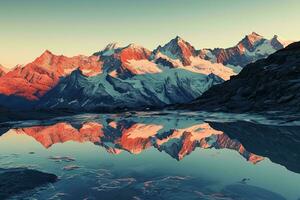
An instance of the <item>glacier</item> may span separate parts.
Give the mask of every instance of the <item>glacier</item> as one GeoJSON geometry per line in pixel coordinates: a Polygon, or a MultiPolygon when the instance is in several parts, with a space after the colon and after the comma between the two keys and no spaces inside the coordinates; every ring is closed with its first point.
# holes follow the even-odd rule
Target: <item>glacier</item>
{"type": "Polygon", "coordinates": [[[143,74],[124,79],[110,76],[109,74],[105,73],[90,77],[83,75],[80,70],[76,70],[62,80],[38,102],[37,108],[42,109],[70,109],[80,111],[111,111],[117,109],[133,109],[157,108],[172,104],[183,103],[188,102],[200,96],[213,85],[222,83],[223,79],[213,74],[206,75],[192,72],[182,69],[174,68],[165,70],[161,73],[155,74],[143,74]]]}

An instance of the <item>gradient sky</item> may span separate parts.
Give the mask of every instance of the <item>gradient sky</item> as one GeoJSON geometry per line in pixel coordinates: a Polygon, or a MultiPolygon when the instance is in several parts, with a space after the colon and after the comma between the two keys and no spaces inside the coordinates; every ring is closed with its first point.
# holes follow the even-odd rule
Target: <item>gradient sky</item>
{"type": "Polygon", "coordinates": [[[8,67],[12,67],[17,64],[26,64],[38,56],[47,48],[55,54],[62,54],[70,56],[80,54],[89,55],[104,48],[109,42],[118,42],[122,45],[136,43],[152,49],[160,44],[164,44],[177,35],[179,35],[191,43],[197,48],[212,47],[227,47],[235,45],[244,35],[254,31],[269,38],[276,34],[284,39],[293,40],[300,40],[300,0],[294,0],[83,0],[0,0],[0,64],[8,67]]]}

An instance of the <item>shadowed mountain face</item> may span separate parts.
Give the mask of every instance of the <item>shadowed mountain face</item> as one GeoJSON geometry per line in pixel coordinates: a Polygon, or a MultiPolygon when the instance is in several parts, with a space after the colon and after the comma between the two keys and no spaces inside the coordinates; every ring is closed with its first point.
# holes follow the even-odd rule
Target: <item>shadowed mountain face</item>
{"type": "Polygon", "coordinates": [[[281,111],[300,112],[300,96],[299,92],[300,86],[300,42],[292,44],[285,48],[273,54],[267,58],[248,65],[236,76],[222,84],[213,87],[196,100],[189,105],[185,108],[231,111],[235,112],[254,111],[281,111]]]}
{"type": "Polygon", "coordinates": [[[166,44],[151,51],[141,46],[133,44],[120,48],[117,44],[110,44],[104,49],[89,56],[81,56],[68,57],[61,55],[55,55],[48,50],[32,62],[23,66],[17,66],[9,72],[0,66],[0,107],[18,110],[47,109],[56,110],[61,109],[95,111],[107,109],[145,109],[149,107],[162,107],[166,105],[189,102],[200,96],[213,85],[219,84],[237,74],[244,65],[269,55],[275,51],[284,47],[285,43],[276,38],[269,40],[255,33],[248,35],[235,46],[227,49],[210,49],[196,50],[192,45],[178,36],[166,44]]]}
{"type": "Polygon", "coordinates": [[[164,71],[167,73],[140,75],[135,76],[129,79],[121,79],[112,77],[106,74],[102,74],[94,77],[86,77],[79,71],[75,71],[68,77],[64,79],[55,87],[37,102],[37,108],[44,109],[66,109],[82,111],[93,111],[97,110],[102,111],[108,111],[122,109],[144,109],[148,107],[162,107],[174,103],[183,103],[191,101],[199,96],[213,85],[223,82],[223,80],[212,74],[207,76],[180,69],[171,69],[164,71]]]}

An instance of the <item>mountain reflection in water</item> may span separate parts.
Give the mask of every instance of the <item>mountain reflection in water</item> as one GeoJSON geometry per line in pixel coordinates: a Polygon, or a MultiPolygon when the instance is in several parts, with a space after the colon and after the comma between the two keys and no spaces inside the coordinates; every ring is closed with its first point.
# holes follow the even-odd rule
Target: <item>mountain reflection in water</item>
{"type": "MultiPolygon", "coordinates": [[[[47,167],[42,169],[61,176],[61,180],[54,184],[57,189],[51,192],[47,190],[35,192],[37,198],[71,199],[77,195],[81,198],[94,199],[100,197],[106,199],[157,199],[156,192],[161,191],[161,199],[283,199],[298,198],[295,184],[300,183],[300,165],[300,142],[299,125],[282,125],[266,123],[249,122],[238,120],[217,120],[211,116],[205,118],[193,115],[184,116],[171,114],[140,114],[130,115],[85,115],[61,118],[44,121],[35,121],[13,122],[1,126],[0,147],[17,155],[20,152],[12,152],[16,147],[9,145],[26,141],[24,137],[33,139],[42,145],[47,152],[49,162],[62,163],[70,163],[58,168],[47,162],[47,167]],[[225,173],[228,165],[234,165],[239,158],[227,158],[221,154],[220,161],[207,161],[207,165],[211,166],[211,171],[203,166],[198,168],[198,172],[193,171],[198,161],[194,159],[204,159],[207,149],[220,153],[229,151],[237,153],[254,166],[259,165],[260,162],[267,163],[275,169],[277,164],[284,166],[290,173],[295,172],[295,179],[287,186],[292,192],[287,189],[280,191],[275,191],[276,186],[271,183],[264,183],[270,191],[260,187],[262,183],[247,184],[252,180],[245,175],[237,182],[230,184],[213,183],[219,179],[213,176],[215,165],[224,171],[224,178],[228,180],[238,175],[225,173]],[[73,152],[79,151],[79,145],[91,144],[95,147],[100,147],[110,154],[127,158],[132,161],[119,160],[115,163],[108,158],[101,161],[101,168],[96,154],[89,155],[91,160],[83,162],[84,166],[76,164],[77,160],[71,157],[58,155],[56,149],[63,145],[69,149],[73,147],[73,152]],[[171,161],[157,160],[161,151],[180,163],[171,165],[179,168],[183,165],[192,170],[178,173],[175,169],[163,170],[171,161]],[[125,152],[144,157],[144,164],[128,157],[125,152]],[[148,162],[153,164],[151,174],[145,168],[148,162]],[[192,156],[193,152],[197,153],[200,149],[204,158],[192,156]],[[82,188],[72,195],[67,192],[81,186],[82,188]],[[195,164],[188,165],[189,159],[183,162],[190,155],[195,164]],[[127,162],[132,162],[134,167],[125,167],[127,162]],[[141,166],[138,171],[131,172],[136,166],[141,166]],[[87,186],[80,185],[82,180],[87,186]],[[66,178],[66,173],[73,174],[66,178]],[[177,187],[182,188],[174,193],[177,187]],[[144,156],[150,153],[151,157],[144,156]],[[93,166],[92,170],[86,167],[93,166]],[[98,167],[93,165],[98,162],[98,167]],[[197,173],[203,173],[201,176],[197,173]],[[161,165],[161,169],[157,169],[161,165]]],[[[9,167],[15,167],[12,163],[13,157],[5,154],[1,151],[0,163],[9,167]]],[[[27,157],[40,152],[28,152],[23,161],[19,157],[18,164],[29,168],[27,157]]],[[[45,161],[32,160],[34,165],[42,166],[45,161]]],[[[263,164],[254,168],[258,173],[263,164]]],[[[73,157],[80,157],[80,153],[74,153],[73,157]]],[[[25,193],[17,198],[25,197],[30,194],[25,193]]],[[[238,169],[243,170],[242,166],[238,169]]]]}
{"type": "Polygon", "coordinates": [[[198,147],[205,149],[210,148],[222,149],[225,148],[235,150],[252,163],[256,163],[263,159],[262,157],[246,151],[242,144],[236,140],[230,139],[227,135],[220,131],[215,130],[207,123],[198,124],[182,129],[164,129],[163,125],[153,124],[148,124],[136,123],[128,121],[112,121],[105,125],[94,122],[87,122],[80,125],[81,127],[77,129],[68,123],[62,122],[47,126],[37,126],[13,129],[18,134],[25,134],[32,137],[46,148],[50,148],[53,144],[68,142],[68,141],[83,142],[91,142],[97,145],[102,146],[110,153],[116,154],[120,153],[124,150],[134,154],[138,154],[148,148],[153,147],[157,148],[159,151],[163,151],[178,160],[182,159],[193,151],[198,147]]]}

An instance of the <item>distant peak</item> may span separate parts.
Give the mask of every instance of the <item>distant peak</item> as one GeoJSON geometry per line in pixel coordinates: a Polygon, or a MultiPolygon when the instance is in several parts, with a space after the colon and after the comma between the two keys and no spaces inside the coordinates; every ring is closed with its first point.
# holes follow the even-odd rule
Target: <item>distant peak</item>
{"type": "Polygon", "coordinates": [[[180,36],[176,36],[175,39],[179,41],[179,40],[183,40],[180,36]]]}
{"type": "Polygon", "coordinates": [[[264,37],[255,32],[253,32],[249,34],[244,37],[238,44],[239,48],[245,49],[243,48],[245,48],[251,51],[252,51],[255,44],[265,38],[262,38],[264,37]]]}
{"type": "Polygon", "coordinates": [[[279,39],[278,35],[274,35],[271,40],[271,42],[274,42],[285,43],[279,39]]]}
{"type": "Polygon", "coordinates": [[[177,36],[171,41],[175,41],[177,43],[181,42],[186,43],[187,43],[182,37],[178,36],[177,36]]]}
{"type": "Polygon", "coordinates": [[[51,54],[53,53],[49,50],[45,50],[43,54],[51,54]]]}
{"type": "Polygon", "coordinates": [[[253,32],[249,34],[246,36],[251,36],[262,37],[262,36],[255,32],[253,32]]]}
{"type": "Polygon", "coordinates": [[[167,47],[167,48],[169,47],[181,45],[188,46],[190,46],[190,44],[184,40],[184,39],[179,36],[176,36],[175,38],[171,40],[166,44],[162,47],[161,46],[161,45],[157,48],[163,48],[167,47]]]}
{"type": "Polygon", "coordinates": [[[106,50],[114,50],[120,48],[119,44],[116,42],[112,42],[114,43],[110,43],[103,49],[106,50]]]}
{"type": "Polygon", "coordinates": [[[46,57],[53,56],[53,53],[51,51],[47,50],[45,50],[41,56],[42,57],[46,57]]]}
{"type": "Polygon", "coordinates": [[[48,50],[46,50],[37,58],[35,58],[37,59],[33,62],[41,64],[42,63],[47,62],[54,57],[54,54],[48,50]]]}
{"type": "Polygon", "coordinates": [[[277,49],[280,49],[285,47],[292,43],[294,41],[287,41],[281,39],[281,37],[280,39],[278,35],[274,35],[272,39],[271,40],[271,44],[276,47],[277,45],[277,49]]]}
{"type": "Polygon", "coordinates": [[[246,37],[244,37],[250,41],[250,42],[254,42],[259,40],[263,38],[264,37],[255,32],[251,32],[253,33],[246,35],[246,37]]]}

